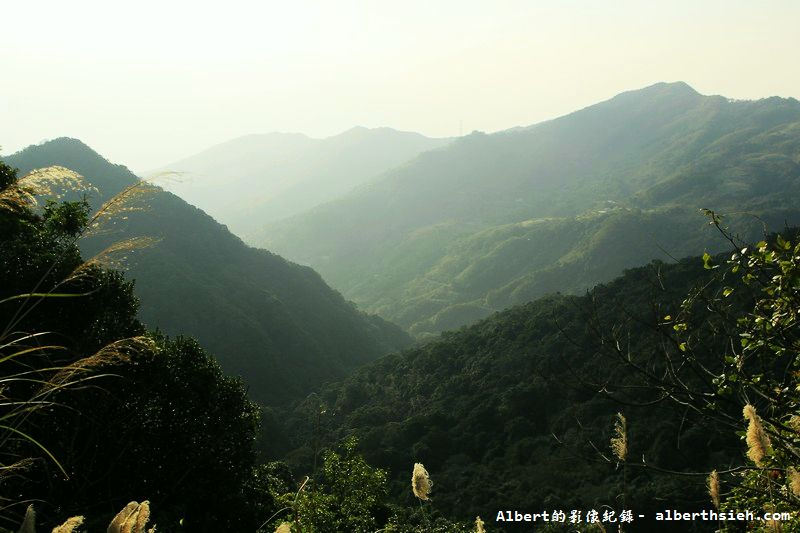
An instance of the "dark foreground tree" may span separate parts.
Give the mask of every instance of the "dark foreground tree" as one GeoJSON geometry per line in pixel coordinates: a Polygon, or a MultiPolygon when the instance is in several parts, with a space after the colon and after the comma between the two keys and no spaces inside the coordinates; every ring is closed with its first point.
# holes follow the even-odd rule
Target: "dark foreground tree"
{"type": "MultiPolygon", "coordinates": [[[[60,523],[69,516],[86,514],[89,530],[104,529],[110,519],[129,502],[149,500],[160,531],[252,531],[271,507],[268,491],[260,490],[260,480],[255,471],[254,442],[258,427],[258,412],[240,381],[224,376],[216,362],[193,339],[167,339],[158,334],[147,334],[135,315],[138,307],[131,282],[118,272],[104,268],[109,254],[86,261],[81,258],[76,241],[97,217],[89,217],[87,202],[48,203],[40,208],[36,197],[80,179],[65,169],[54,168],[23,178],[0,162],[0,392],[2,396],[0,438],[0,489],[3,525],[15,530],[29,502],[35,502],[42,530],[60,523]]],[[[124,244],[109,252],[127,252],[124,244]]]]}
{"type": "MultiPolygon", "coordinates": [[[[708,212],[710,219],[732,246],[730,255],[715,257],[704,254],[704,267],[715,274],[707,282],[691,291],[676,309],[659,309],[657,324],[646,324],[632,316],[625,325],[607,329],[602,319],[596,316],[595,328],[607,351],[623,367],[639,379],[624,386],[603,386],[604,390],[616,389],[615,398],[626,403],[646,402],[652,405],[665,402],[676,405],[684,416],[702,419],[707,427],[741,437],[739,452],[727,457],[713,472],[693,472],[698,476],[707,476],[709,503],[719,510],[751,510],[761,517],[749,525],[750,529],[793,531],[800,529],[800,404],[800,243],[797,231],[789,230],[783,235],[774,235],[753,245],[739,241],[722,224],[722,218],[717,213],[708,212]],[[651,328],[660,340],[648,350],[630,349],[630,327],[651,328]],[[789,512],[792,519],[770,521],[764,513],[789,512]]],[[[629,466],[659,468],[642,458],[631,458],[629,466]]]]}

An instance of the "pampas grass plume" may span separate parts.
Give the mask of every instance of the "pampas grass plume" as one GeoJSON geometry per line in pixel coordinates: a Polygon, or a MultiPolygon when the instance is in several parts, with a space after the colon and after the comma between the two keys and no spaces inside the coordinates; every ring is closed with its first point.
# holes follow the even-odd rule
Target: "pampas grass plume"
{"type": "Polygon", "coordinates": [[[83,177],[73,171],[61,166],[53,166],[34,170],[0,191],[0,209],[12,211],[18,211],[38,206],[37,196],[58,196],[59,192],[70,189],[75,190],[86,188],[86,183],[83,177]]]}
{"type": "Polygon", "coordinates": [[[77,527],[81,526],[84,521],[84,516],[76,516],[70,518],[65,522],[52,530],[52,533],[74,533],[77,527]]]}
{"type": "Polygon", "coordinates": [[[415,463],[412,475],[412,490],[414,495],[421,500],[429,500],[429,494],[432,488],[432,482],[427,471],[421,463],[415,463]]]}
{"type": "MultiPolygon", "coordinates": [[[[116,515],[108,527],[107,533],[145,533],[145,528],[150,515],[149,502],[144,500],[141,504],[135,501],[127,504],[125,508],[116,515]]],[[[153,526],[147,533],[152,533],[156,530],[153,526]]]]}
{"type": "Polygon", "coordinates": [[[155,342],[148,336],[137,336],[122,339],[109,343],[92,355],[79,360],[60,369],[44,386],[44,390],[56,389],[78,378],[80,374],[99,369],[105,366],[130,361],[133,355],[151,352],[155,350],[155,342]]]}
{"type": "Polygon", "coordinates": [[[769,438],[764,429],[761,419],[757,414],[754,406],[748,404],[743,407],[743,416],[749,422],[746,434],[746,442],[748,446],[747,456],[758,466],[762,466],[770,447],[770,443],[769,438]]]}
{"type": "Polygon", "coordinates": [[[787,476],[789,488],[792,494],[796,497],[800,497],[800,472],[794,467],[790,467],[787,471],[787,476]]]}
{"type": "Polygon", "coordinates": [[[26,510],[25,516],[18,533],[35,533],[35,513],[33,505],[29,505],[26,510]]]}
{"type": "Polygon", "coordinates": [[[707,482],[707,486],[708,490],[711,500],[717,510],[720,508],[720,488],[719,477],[718,472],[714,469],[708,477],[707,482]]]}
{"type": "Polygon", "coordinates": [[[618,413],[615,423],[615,436],[610,439],[612,452],[620,462],[624,462],[626,459],[628,451],[628,444],[626,419],[622,413],[618,413]]]}

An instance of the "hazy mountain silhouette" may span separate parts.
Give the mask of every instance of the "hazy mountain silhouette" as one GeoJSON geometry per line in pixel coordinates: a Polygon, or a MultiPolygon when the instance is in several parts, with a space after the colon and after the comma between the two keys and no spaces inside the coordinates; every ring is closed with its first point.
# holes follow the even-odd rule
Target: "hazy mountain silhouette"
{"type": "Polygon", "coordinates": [[[356,127],[337,135],[322,139],[315,139],[299,134],[272,133],[263,135],[251,135],[232,140],[166,166],[161,170],[181,172],[182,176],[175,183],[168,183],[164,186],[190,203],[203,209],[244,238],[267,222],[293,215],[340,196],[369,179],[412,158],[421,152],[445,145],[450,139],[433,139],[414,133],[397,131],[389,128],[371,129],[356,127]]]}
{"type": "Polygon", "coordinates": [[[754,101],[732,101],[721,96],[703,96],[684,83],[661,83],[624,94],[551,121],[492,134],[472,133],[443,148],[423,154],[337,200],[264,227],[256,241],[294,260],[315,267],[327,281],[361,306],[422,334],[457,327],[506,307],[554,291],[579,292],[656,257],[667,259],[694,254],[716,245],[698,208],[703,207],[734,214],[737,229],[750,234],[762,231],[761,219],[774,226],[800,221],[800,101],[775,97],[754,101]]]}

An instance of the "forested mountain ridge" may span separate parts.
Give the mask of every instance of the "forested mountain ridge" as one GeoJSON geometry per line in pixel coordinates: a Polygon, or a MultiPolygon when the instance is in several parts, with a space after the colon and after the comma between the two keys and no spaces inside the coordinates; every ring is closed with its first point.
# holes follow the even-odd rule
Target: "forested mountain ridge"
{"type": "MultiPolygon", "coordinates": [[[[310,268],[296,265],[270,252],[249,247],[206,214],[170,193],[158,190],[146,199],[146,210],[123,213],[111,233],[87,239],[81,244],[88,258],[109,244],[130,237],[145,236],[161,239],[155,245],[133,252],[128,259],[128,277],[137,281],[136,294],[141,300],[140,317],[145,324],[172,335],[181,334],[191,335],[216,356],[226,372],[244,377],[254,399],[268,403],[285,402],[332,378],[341,376],[356,365],[408,345],[411,340],[401,329],[377,317],[364,314],[326,285],[319,275],[310,268]]],[[[28,148],[3,160],[23,172],[52,165],[62,165],[79,173],[99,189],[98,202],[137,182],[138,178],[123,166],[111,164],[78,140],[62,138],[28,148]]]]}
{"type": "Polygon", "coordinates": [[[246,240],[254,230],[260,229],[265,223],[296,214],[336,198],[371,178],[414,157],[421,152],[443,146],[451,140],[430,138],[417,133],[399,131],[392,129],[355,127],[340,134],[320,139],[298,134],[275,133],[245,136],[226,142],[165,166],[163,170],[182,173],[181,179],[163,185],[191,204],[201,208],[246,240]]]}
{"type": "MultiPolygon", "coordinates": [[[[671,264],[657,262],[625,272],[623,276],[582,296],[551,295],[495,314],[485,320],[403,352],[386,356],[361,368],[341,382],[323,387],[318,396],[310,397],[282,416],[286,426],[274,430],[290,436],[295,447],[287,459],[307,470],[318,438],[333,440],[356,434],[366,459],[391,473],[395,498],[414,503],[406,488],[405,465],[423,461],[434,480],[433,508],[464,520],[476,515],[493,518],[499,509],[541,510],[629,507],[650,518],[665,506],[686,510],[709,508],[705,477],[680,477],[645,468],[628,469],[626,480],[618,464],[611,460],[608,444],[616,411],[623,411],[627,417],[630,461],[679,472],[703,472],[743,455],[735,433],[707,423],[684,408],[657,401],[659,391],[639,386],[634,369],[621,363],[607,344],[615,334],[624,339],[636,365],[645,360],[657,367],[663,340],[655,326],[677,310],[691,288],[709,283],[713,276],[698,257],[671,264]]],[[[722,358],[716,345],[708,367],[716,372],[722,358]]],[[[632,530],[653,532],[660,525],[651,521],[632,530]]],[[[718,293],[722,286],[715,282],[706,287],[709,293],[718,293]]],[[[670,524],[660,524],[664,531],[674,530],[670,524]]]]}
{"type": "Polygon", "coordinates": [[[462,325],[504,308],[556,290],[577,293],[656,257],[668,260],[702,252],[715,246],[714,236],[702,230],[705,222],[698,208],[738,213],[737,227],[750,239],[763,231],[760,222],[745,212],[767,220],[773,230],[800,220],[800,103],[793,99],[771,98],[754,101],[733,101],[720,96],[702,96],[684,83],[661,84],[621,94],[607,101],[548,122],[489,135],[473,133],[441,149],[424,154],[340,199],[264,228],[259,242],[287,257],[317,269],[327,281],[365,309],[375,312],[421,335],[462,325]],[[621,253],[600,253],[611,242],[621,253]]]}

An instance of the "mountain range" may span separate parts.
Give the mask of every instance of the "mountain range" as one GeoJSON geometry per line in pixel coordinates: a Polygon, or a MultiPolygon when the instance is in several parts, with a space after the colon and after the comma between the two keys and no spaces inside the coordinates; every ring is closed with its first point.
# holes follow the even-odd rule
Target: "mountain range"
{"type": "MultiPolygon", "coordinates": [[[[140,317],[146,325],[172,335],[192,335],[231,373],[245,378],[251,397],[263,404],[261,451],[264,458],[285,460],[296,474],[318,479],[321,456],[327,464],[340,456],[322,452],[355,435],[367,463],[385,470],[394,502],[425,519],[493,517],[499,509],[632,509],[649,516],[667,507],[690,511],[710,508],[706,473],[721,468],[728,491],[745,462],[743,397],[730,397],[725,374],[738,360],[731,355],[751,342],[731,326],[752,310],[752,301],[770,292],[744,278],[741,283],[711,255],[730,246],[702,209],[723,213],[722,222],[747,241],[800,221],[800,101],[775,97],[747,102],[700,94],[684,83],[659,83],[534,126],[440,140],[388,130],[355,129],[322,141],[284,133],[238,139],[177,164],[206,184],[193,190],[190,181],[176,184],[198,207],[159,187],[148,187],[132,209],[119,209],[112,225],[80,242],[84,256],[91,257],[128,238],[153,237],[151,245],[131,251],[124,262],[141,303],[140,317]],[[705,406],[722,416],[718,420],[647,380],[670,372],[676,383],[703,383],[705,406]],[[433,499],[422,503],[409,492],[409,470],[422,461],[434,480],[433,499]],[[610,443],[624,435],[625,453],[613,459],[610,443]],[[224,222],[265,249],[249,247],[224,222]],[[687,322],[672,320],[687,311],[687,322]]],[[[60,138],[3,158],[22,172],[58,164],[82,174],[96,187],[89,199],[94,207],[142,181],[125,167],[113,164],[76,139],[60,138]]],[[[253,471],[267,482],[293,479],[286,465],[271,463],[253,471]]],[[[670,523],[633,526],[647,531],[674,530],[670,523]]],[[[780,238],[775,243],[789,255],[793,245],[780,238]]],[[[770,369],[776,348],[764,344],[770,369]]],[[[359,458],[358,466],[346,475],[370,470],[359,458]]],[[[766,243],[753,248],[773,259],[766,243]]],[[[776,387],[777,398],[792,389],[776,387]]],[[[733,257],[746,254],[739,243],[733,257]]]]}
{"type": "MultiPolygon", "coordinates": [[[[113,243],[141,235],[159,240],[151,246],[131,252],[125,264],[128,277],[136,280],[136,293],[141,301],[140,317],[146,325],[172,335],[190,335],[213,353],[227,373],[243,377],[254,399],[267,404],[289,402],[324,382],[342,376],[357,365],[410,344],[411,340],[401,329],[373,315],[364,314],[330,287],[311,268],[294,264],[270,252],[249,247],[206,213],[168,192],[155,187],[146,198],[144,208],[121,212],[107,232],[82,240],[81,246],[85,256],[90,258],[113,243]]],[[[62,138],[24,149],[3,159],[24,173],[37,168],[60,165],[80,173],[97,189],[91,201],[95,206],[140,180],[124,166],[112,164],[77,139],[62,138]]]]}
{"type": "Polygon", "coordinates": [[[800,101],[775,97],[752,101],[733,101],[725,97],[702,95],[683,82],[658,84],[626,93],[562,117],[528,127],[487,134],[475,132],[436,150],[429,151],[365,183],[342,197],[295,216],[267,224],[252,241],[320,272],[327,282],[362,307],[423,336],[458,327],[553,291],[579,293],[657,257],[669,261],[720,247],[699,209],[705,208],[726,214],[733,228],[747,238],[800,221],[800,101]]]}
{"type": "Polygon", "coordinates": [[[190,203],[202,209],[245,239],[266,223],[296,214],[336,198],[369,179],[405,162],[422,152],[446,145],[451,139],[434,139],[415,133],[398,131],[393,129],[355,127],[340,134],[322,139],[312,138],[301,134],[279,133],[246,136],[229,141],[170,164],[149,174],[163,172],[178,173],[175,179],[165,182],[164,187],[190,203]]]}

